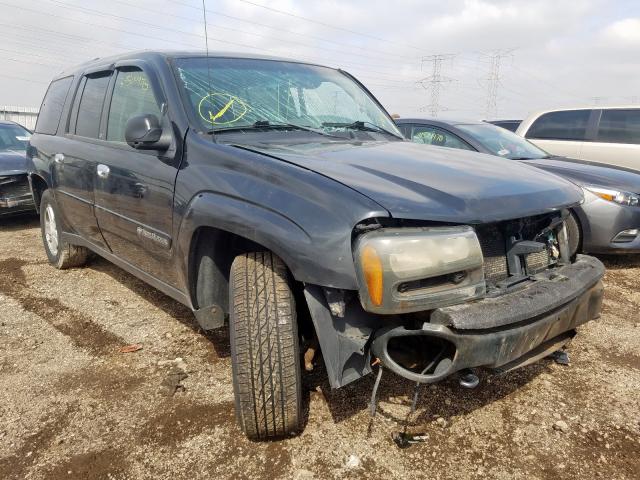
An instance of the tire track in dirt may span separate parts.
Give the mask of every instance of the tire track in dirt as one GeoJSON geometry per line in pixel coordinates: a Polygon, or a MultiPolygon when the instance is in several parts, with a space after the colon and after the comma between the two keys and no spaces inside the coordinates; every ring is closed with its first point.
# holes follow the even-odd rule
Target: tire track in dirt
{"type": "Polygon", "coordinates": [[[19,302],[23,309],[37,315],[43,319],[58,331],[70,339],[72,343],[78,347],[88,350],[95,355],[103,355],[117,352],[118,347],[125,344],[124,340],[100,326],[89,317],[65,305],[57,299],[44,297],[36,294],[29,285],[22,268],[30,262],[15,258],[0,260],[0,292],[19,302]]]}

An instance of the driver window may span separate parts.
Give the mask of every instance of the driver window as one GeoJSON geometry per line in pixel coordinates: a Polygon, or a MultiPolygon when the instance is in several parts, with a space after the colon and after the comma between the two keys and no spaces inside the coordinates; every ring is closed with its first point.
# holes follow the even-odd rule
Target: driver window
{"type": "Polygon", "coordinates": [[[471,150],[473,149],[465,142],[451,133],[436,127],[426,126],[416,126],[412,128],[411,137],[412,142],[452,148],[471,150]]]}
{"type": "Polygon", "coordinates": [[[145,114],[153,114],[160,118],[161,114],[160,109],[156,100],[148,77],[143,71],[137,69],[135,70],[122,70],[118,71],[109,112],[107,135],[107,140],[117,142],[125,142],[125,127],[128,120],[133,116],[145,114]]]}

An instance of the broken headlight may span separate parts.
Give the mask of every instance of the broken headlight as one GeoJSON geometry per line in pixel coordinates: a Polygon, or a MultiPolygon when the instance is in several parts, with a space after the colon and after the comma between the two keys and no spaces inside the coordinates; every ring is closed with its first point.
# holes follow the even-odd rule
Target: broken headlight
{"type": "Polygon", "coordinates": [[[486,291],[483,268],[483,255],[475,232],[470,226],[456,227],[398,228],[379,229],[359,237],[354,250],[361,302],[365,310],[384,314],[403,313],[431,309],[463,302],[483,296],[486,291]]]}

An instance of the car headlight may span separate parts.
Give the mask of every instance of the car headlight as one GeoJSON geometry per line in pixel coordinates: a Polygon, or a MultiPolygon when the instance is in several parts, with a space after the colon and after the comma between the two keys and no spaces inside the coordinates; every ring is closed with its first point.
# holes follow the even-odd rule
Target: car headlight
{"type": "Polygon", "coordinates": [[[640,206],[640,195],[633,193],[595,186],[585,186],[584,188],[602,199],[614,202],[622,205],[633,206],[640,206]]]}
{"type": "Polygon", "coordinates": [[[432,309],[459,303],[483,296],[486,291],[484,276],[482,251],[474,230],[469,226],[455,227],[402,228],[384,228],[365,234],[358,238],[354,252],[356,267],[360,288],[360,299],[365,310],[382,314],[401,313],[432,309]]]}

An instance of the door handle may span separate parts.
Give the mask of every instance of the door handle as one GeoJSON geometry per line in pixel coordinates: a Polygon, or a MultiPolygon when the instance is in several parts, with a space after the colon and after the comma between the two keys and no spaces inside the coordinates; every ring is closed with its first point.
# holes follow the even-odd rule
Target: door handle
{"type": "Polygon", "coordinates": [[[97,176],[103,179],[109,178],[108,177],[110,173],[110,168],[107,166],[102,164],[98,164],[97,167],[97,176]]]}
{"type": "Polygon", "coordinates": [[[53,158],[54,162],[57,164],[61,164],[63,163],[65,158],[64,154],[60,153],[56,153],[53,158]]]}

